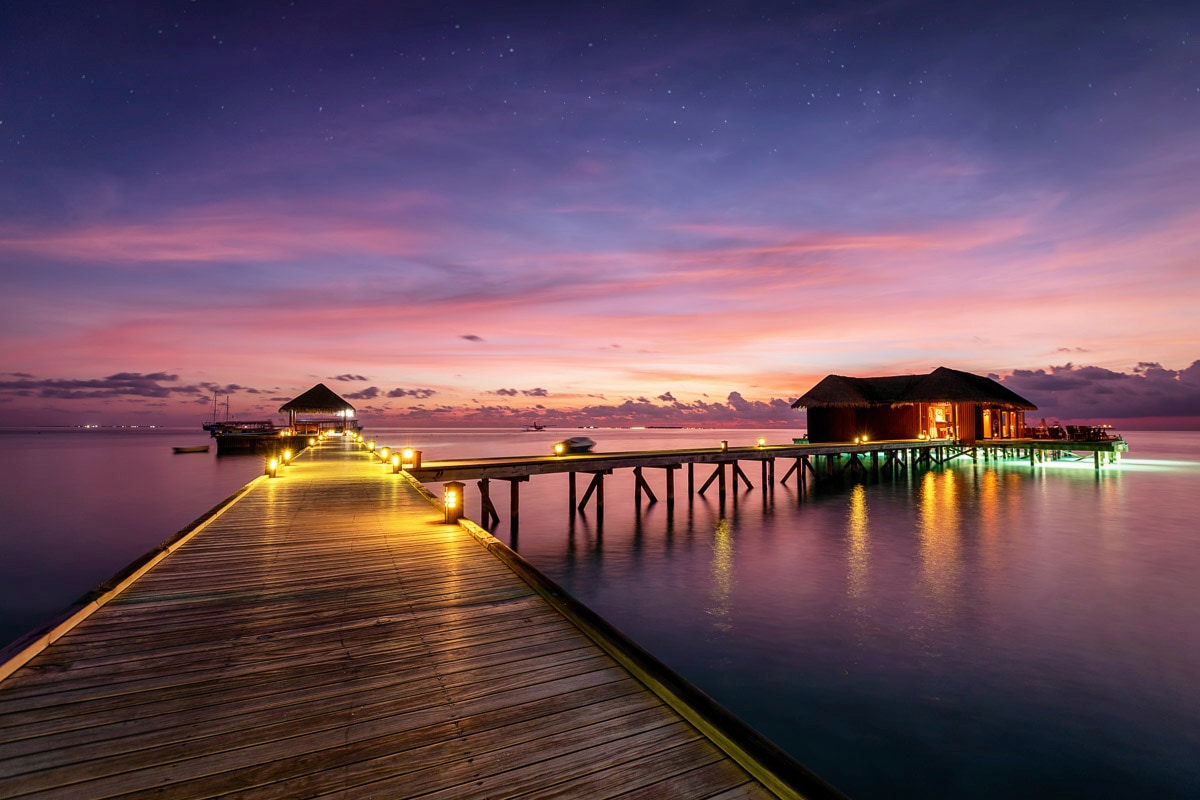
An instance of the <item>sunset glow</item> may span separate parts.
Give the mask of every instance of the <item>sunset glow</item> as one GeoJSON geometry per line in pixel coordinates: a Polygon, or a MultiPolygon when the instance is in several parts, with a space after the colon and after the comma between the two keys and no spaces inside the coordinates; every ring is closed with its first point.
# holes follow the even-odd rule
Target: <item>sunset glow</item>
{"type": "Polygon", "coordinates": [[[725,425],[804,424],[788,404],[828,373],[865,376],[954,368],[997,376],[1051,417],[1163,426],[1200,424],[1200,117],[1195,6],[1165,3],[1144,7],[1044,3],[949,12],[941,3],[914,2],[806,12],[778,3],[532,7],[504,13],[489,4],[298,4],[288,7],[192,2],[89,9],[63,22],[55,8],[18,2],[0,28],[0,283],[5,299],[0,409],[7,424],[199,424],[221,392],[239,417],[260,418],[319,381],[353,402],[366,425],[666,424],[725,425]]]}

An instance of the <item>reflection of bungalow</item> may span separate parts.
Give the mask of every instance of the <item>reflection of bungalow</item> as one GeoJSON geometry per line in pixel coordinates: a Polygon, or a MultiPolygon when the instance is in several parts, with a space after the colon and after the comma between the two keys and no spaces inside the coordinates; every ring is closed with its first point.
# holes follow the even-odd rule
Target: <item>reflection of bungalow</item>
{"type": "Polygon", "coordinates": [[[848,442],[864,436],[874,440],[932,438],[949,439],[970,445],[980,439],[1021,438],[1025,434],[1024,411],[1037,409],[1034,405],[992,379],[940,366],[930,374],[863,378],[830,375],[793,403],[793,408],[807,408],[808,436],[811,442],[848,442]]]}
{"type": "Polygon", "coordinates": [[[358,430],[354,407],[323,384],[317,385],[280,407],[279,413],[287,413],[289,418],[289,428],[296,434],[311,434],[325,432],[352,430],[358,430]],[[300,414],[306,415],[304,419],[298,418],[300,414]]]}

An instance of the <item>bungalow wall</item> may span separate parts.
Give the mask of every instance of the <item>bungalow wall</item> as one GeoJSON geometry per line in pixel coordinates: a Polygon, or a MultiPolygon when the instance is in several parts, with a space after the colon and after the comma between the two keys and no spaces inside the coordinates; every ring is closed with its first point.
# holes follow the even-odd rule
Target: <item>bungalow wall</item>
{"type": "Polygon", "coordinates": [[[829,408],[807,408],[808,439],[811,443],[851,442],[856,437],[856,409],[843,407],[829,408]]]}
{"type": "Polygon", "coordinates": [[[808,408],[807,413],[809,442],[817,443],[851,442],[858,437],[867,436],[870,440],[915,439],[920,431],[920,417],[916,406],[903,406],[895,408],[884,406],[865,408],[808,408]]]}

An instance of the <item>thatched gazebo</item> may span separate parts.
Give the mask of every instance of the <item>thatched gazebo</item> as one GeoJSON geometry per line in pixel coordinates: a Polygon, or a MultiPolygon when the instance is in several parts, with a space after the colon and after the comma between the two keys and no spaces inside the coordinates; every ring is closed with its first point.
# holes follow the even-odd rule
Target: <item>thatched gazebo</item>
{"type": "Polygon", "coordinates": [[[354,407],[321,382],[280,407],[278,412],[288,414],[289,428],[295,433],[317,433],[325,431],[334,431],[343,432],[348,428],[353,430],[357,429],[357,422],[354,418],[356,412],[354,407]],[[318,419],[298,419],[299,414],[310,415],[318,415],[318,419]]]}
{"type": "Polygon", "coordinates": [[[863,436],[873,439],[950,439],[971,444],[979,439],[1019,438],[1024,435],[1024,410],[1036,410],[1036,406],[990,378],[942,367],[927,375],[910,375],[863,378],[829,375],[793,403],[793,408],[806,408],[808,412],[808,433],[810,442],[847,442],[863,436]]]}

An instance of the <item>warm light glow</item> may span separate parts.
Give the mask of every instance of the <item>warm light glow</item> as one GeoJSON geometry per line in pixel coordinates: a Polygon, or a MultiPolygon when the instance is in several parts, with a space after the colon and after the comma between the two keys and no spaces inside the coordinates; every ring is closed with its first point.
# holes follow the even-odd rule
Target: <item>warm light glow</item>
{"type": "Polygon", "coordinates": [[[316,441],[315,438],[310,437],[308,440],[308,443],[310,446],[315,445],[316,441]]]}
{"type": "Polygon", "coordinates": [[[376,444],[374,440],[370,440],[368,443],[368,447],[371,452],[375,451],[376,444]]]}
{"type": "Polygon", "coordinates": [[[386,447],[381,448],[380,452],[380,456],[382,460],[387,460],[389,456],[390,448],[385,446],[386,447]]]}
{"type": "Polygon", "coordinates": [[[414,452],[412,448],[404,448],[402,452],[403,461],[406,463],[411,463],[413,458],[414,452]]]}
{"type": "Polygon", "coordinates": [[[554,446],[554,451],[556,455],[562,455],[565,450],[565,445],[562,443],[556,443],[554,446]]]}
{"type": "Polygon", "coordinates": [[[391,460],[393,467],[398,467],[401,462],[400,455],[393,455],[391,460]]]}
{"type": "Polygon", "coordinates": [[[723,439],[720,443],[720,451],[725,453],[728,449],[728,441],[723,439]]]}
{"type": "Polygon", "coordinates": [[[276,471],[278,467],[278,458],[271,458],[268,465],[271,471],[276,471]]]}
{"type": "Polygon", "coordinates": [[[761,437],[757,439],[757,444],[760,448],[761,447],[766,445],[767,441],[765,438],[761,437]]]}

